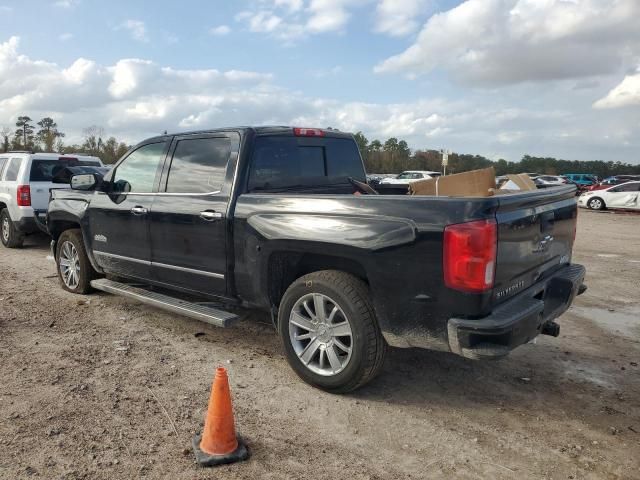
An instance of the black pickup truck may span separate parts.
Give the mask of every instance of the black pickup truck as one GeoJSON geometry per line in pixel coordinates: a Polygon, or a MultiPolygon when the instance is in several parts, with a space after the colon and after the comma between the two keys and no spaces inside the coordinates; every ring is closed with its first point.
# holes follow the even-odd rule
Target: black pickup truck
{"type": "Polygon", "coordinates": [[[82,295],[93,289],[124,295],[155,306],[225,327],[236,317],[229,306],[257,308],[270,312],[292,368],[307,382],[331,392],[348,392],[368,382],[380,371],[387,346],[438,349],[474,359],[497,359],[540,334],[559,335],[559,325],[554,322],[584,290],[585,267],[570,262],[578,218],[573,186],[479,198],[463,198],[376,194],[367,185],[362,160],[352,136],[338,131],[279,127],[221,129],[161,136],[145,140],[129,151],[107,174],[85,173],[71,177],[72,189],[52,191],[47,220],[62,288],[82,295]]]}

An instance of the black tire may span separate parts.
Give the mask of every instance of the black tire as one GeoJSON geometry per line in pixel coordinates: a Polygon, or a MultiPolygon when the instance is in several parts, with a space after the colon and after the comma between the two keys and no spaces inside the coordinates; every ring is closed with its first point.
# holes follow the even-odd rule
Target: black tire
{"type": "Polygon", "coordinates": [[[91,290],[90,281],[97,277],[97,273],[93,268],[87,256],[80,229],[71,229],[63,232],[58,239],[56,249],[56,262],[58,275],[62,288],[72,293],[81,294],[88,294],[91,290]],[[77,255],[77,265],[76,274],[77,282],[65,282],[62,263],[63,258],[68,255],[64,251],[66,243],[72,245],[77,255]]]}
{"type": "Polygon", "coordinates": [[[599,197],[594,197],[588,200],[587,205],[590,209],[595,210],[602,210],[606,209],[606,205],[604,201],[599,197]]]}
{"type": "MultiPolygon", "coordinates": [[[[331,393],[346,393],[359,388],[373,379],[381,370],[386,350],[386,345],[377,322],[366,284],[355,276],[344,272],[329,270],[311,273],[296,280],[287,289],[280,304],[278,318],[278,328],[288,362],[296,373],[307,383],[331,393]],[[342,310],[351,330],[350,344],[351,354],[342,370],[328,376],[322,375],[311,370],[299,357],[290,334],[290,319],[293,308],[308,295],[319,294],[326,297],[342,310]]],[[[327,351],[329,347],[323,347],[319,350],[327,351]]],[[[328,361],[329,356],[325,353],[325,357],[328,361]]]]}
{"type": "Polygon", "coordinates": [[[12,220],[7,209],[5,207],[0,213],[0,239],[6,248],[19,248],[23,246],[24,239],[24,235],[16,230],[12,220]]]}

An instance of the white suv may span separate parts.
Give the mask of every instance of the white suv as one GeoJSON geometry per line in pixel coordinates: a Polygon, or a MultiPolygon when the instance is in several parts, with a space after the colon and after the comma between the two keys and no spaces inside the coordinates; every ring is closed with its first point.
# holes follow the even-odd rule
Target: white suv
{"type": "Polygon", "coordinates": [[[103,167],[100,158],[90,156],[70,154],[64,155],[51,153],[9,152],[0,154],[0,239],[5,247],[12,248],[20,247],[23,242],[25,235],[38,231],[33,211],[47,211],[50,189],[54,187],[59,188],[64,186],[52,183],[52,178],[62,169],[68,166],[90,166],[103,167]]]}

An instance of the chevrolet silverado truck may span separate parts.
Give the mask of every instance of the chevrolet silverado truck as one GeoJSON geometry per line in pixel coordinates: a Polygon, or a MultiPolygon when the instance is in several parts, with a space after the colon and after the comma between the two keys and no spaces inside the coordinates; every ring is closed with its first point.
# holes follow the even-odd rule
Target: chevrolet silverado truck
{"type": "Polygon", "coordinates": [[[291,366],[304,381],[331,392],[347,392],[366,384],[380,371],[387,346],[435,349],[474,359],[497,359],[540,334],[559,335],[558,318],[584,290],[585,267],[571,263],[577,216],[575,186],[473,198],[397,195],[379,195],[367,185],[363,163],[352,135],[332,130],[280,127],[246,127],[166,135],[147,139],[130,150],[107,174],[87,173],[71,176],[72,190],[52,190],[47,219],[61,287],[81,295],[95,289],[121,295],[219,326],[228,326],[236,317],[233,306],[255,308],[269,312],[291,366]]]}

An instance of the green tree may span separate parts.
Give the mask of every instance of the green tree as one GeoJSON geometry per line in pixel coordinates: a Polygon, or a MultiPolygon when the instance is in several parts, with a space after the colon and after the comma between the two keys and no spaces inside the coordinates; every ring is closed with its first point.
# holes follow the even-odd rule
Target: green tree
{"type": "Polygon", "coordinates": [[[368,140],[361,131],[359,131],[353,135],[354,139],[356,142],[363,158],[365,158],[367,153],[368,153],[369,142],[368,140]]]}
{"type": "Polygon", "coordinates": [[[383,147],[384,151],[391,152],[397,152],[398,150],[398,139],[394,137],[388,138],[385,142],[383,147]]]}
{"type": "Polygon", "coordinates": [[[49,117],[45,117],[36,124],[41,127],[37,134],[38,139],[43,143],[45,151],[49,152],[53,151],[56,140],[57,139],[65,136],[65,134],[59,131],[57,127],[57,123],[53,119],[49,117]]]}
{"type": "Polygon", "coordinates": [[[82,150],[89,155],[98,156],[100,155],[103,144],[102,138],[104,134],[104,130],[101,126],[94,125],[83,129],[83,135],[84,141],[82,145],[82,150]]]}
{"type": "Polygon", "coordinates": [[[110,137],[103,145],[101,159],[106,164],[114,164],[127,152],[130,147],[124,142],[118,142],[115,137],[110,137]]]}
{"type": "Polygon", "coordinates": [[[383,147],[382,143],[378,139],[374,139],[369,145],[369,150],[372,151],[377,152],[381,151],[383,147]]]}
{"type": "Polygon", "coordinates": [[[17,140],[18,145],[21,145],[25,150],[29,148],[29,146],[33,144],[33,136],[34,128],[32,124],[31,125],[32,119],[27,116],[19,116],[15,126],[19,128],[15,132],[15,136],[17,140]]]}
{"type": "Polygon", "coordinates": [[[399,153],[403,156],[408,158],[411,154],[411,151],[406,141],[402,140],[398,142],[398,144],[397,148],[399,153]]]}
{"type": "Polygon", "coordinates": [[[2,126],[1,128],[0,126],[0,137],[2,144],[2,150],[6,153],[9,149],[10,142],[9,137],[11,133],[11,128],[6,126],[2,126]]]}

